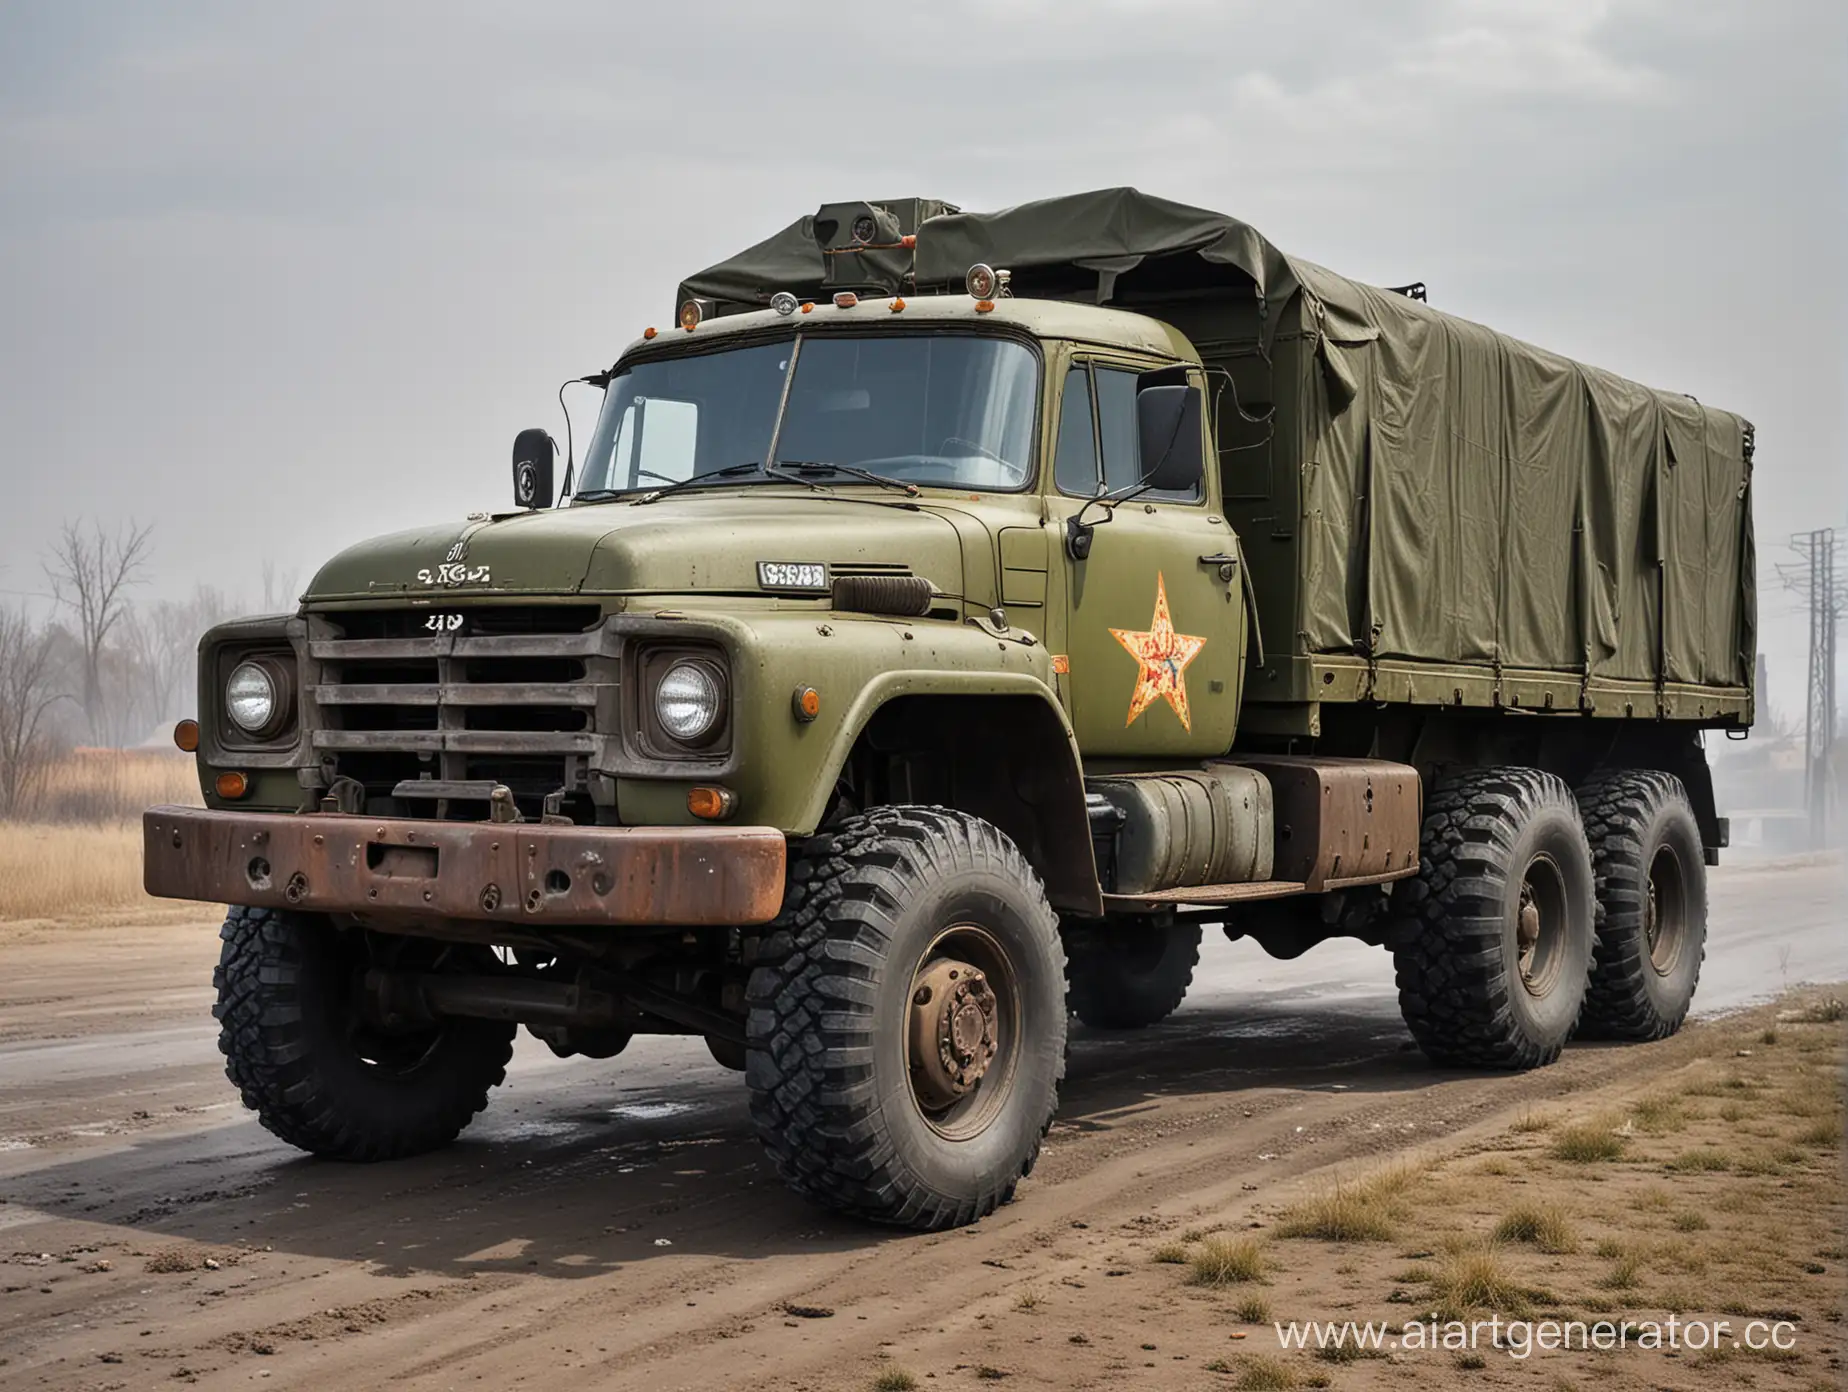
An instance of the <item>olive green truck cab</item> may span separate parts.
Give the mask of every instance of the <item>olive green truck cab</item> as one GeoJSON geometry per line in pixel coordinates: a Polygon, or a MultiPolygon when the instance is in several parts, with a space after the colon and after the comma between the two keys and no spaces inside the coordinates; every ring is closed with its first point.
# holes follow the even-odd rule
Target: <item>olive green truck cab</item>
{"type": "Polygon", "coordinates": [[[1102,1030],[1152,1026],[1182,1001],[1207,927],[1289,958],[1334,935],[1392,951],[1406,1024],[1434,1061],[1513,1069],[1550,1063],[1576,1031],[1648,1040],[1680,1026],[1704,954],[1705,870],[1725,843],[1699,736],[1750,727],[1755,643],[1748,423],[1550,354],[1283,254],[1235,219],[1117,189],[977,215],[924,199],[832,205],[682,284],[675,322],[647,330],[590,383],[604,398],[582,458],[537,429],[515,442],[514,509],[359,544],[326,564],[293,614],[223,624],[202,640],[196,745],[206,806],[147,812],[149,892],[228,903],[215,1011],[232,1080],[269,1130],[312,1153],[358,1161],[406,1155],[452,1140],[501,1080],[521,1024],[562,1055],[616,1056],[636,1033],[694,1033],[746,1080],[754,1125],[783,1178],[811,1199],[886,1223],[941,1228],[989,1213],[1031,1168],[1056,1106],[1070,1015],[1102,1030]]]}

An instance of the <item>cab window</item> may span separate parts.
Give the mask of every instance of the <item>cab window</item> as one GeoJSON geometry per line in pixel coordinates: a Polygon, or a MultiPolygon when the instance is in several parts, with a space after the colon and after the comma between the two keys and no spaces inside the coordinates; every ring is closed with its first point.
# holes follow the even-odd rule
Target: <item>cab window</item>
{"type": "MultiPolygon", "coordinates": [[[[1081,364],[1069,370],[1062,403],[1055,478],[1060,491],[1077,496],[1120,493],[1134,487],[1142,477],[1136,398],[1141,374],[1126,368],[1081,364]]],[[[1152,490],[1136,496],[1150,500],[1192,503],[1201,500],[1200,483],[1187,490],[1152,490]]]]}

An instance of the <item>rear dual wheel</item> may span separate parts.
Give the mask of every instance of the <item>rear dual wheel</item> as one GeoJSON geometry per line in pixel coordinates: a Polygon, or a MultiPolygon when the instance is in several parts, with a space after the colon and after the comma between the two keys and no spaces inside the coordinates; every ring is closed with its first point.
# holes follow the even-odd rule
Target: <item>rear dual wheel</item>
{"type": "Polygon", "coordinates": [[[1559,778],[1532,768],[1498,767],[1465,771],[1437,787],[1428,800],[1421,840],[1421,873],[1395,886],[1391,936],[1402,1014],[1418,1045],[1437,1063],[1480,1067],[1527,1069],[1553,1062],[1574,1033],[1586,995],[1594,941],[1594,877],[1591,853],[1573,794],[1559,778]]]}

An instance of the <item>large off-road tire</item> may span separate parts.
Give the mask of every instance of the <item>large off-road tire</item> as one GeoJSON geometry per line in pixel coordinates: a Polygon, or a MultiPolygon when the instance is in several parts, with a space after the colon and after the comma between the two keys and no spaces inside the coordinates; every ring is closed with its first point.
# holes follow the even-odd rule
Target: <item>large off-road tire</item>
{"type": "Polygon", "coordinates": [[[1056,922],[1038,878],[1013,843],[992,824],[942,807],[874,808],[794,848],[784,908],[761,944],[748,988],[747,1077],[753,1123],[779,1174],[795,1191],[830,1208],[876,1221],[931,1231],[969,1223],[1008,1201],[1033,1165],[1057,1104],[1067,1039],[1062,953],[1056,922]]]}
{"type": "Polygon", "coordinates": [[[1597,936],[1581,1030],[1585,1036],[1633,1040],[1659,1040],[1676,1032],[1688,1013],[1704,956],[1707,910],[1704,846],[1684,785],[1673,774],[1652,770],[1619,770],[1595,774],[1577,793],[1592,851],[1596,878],[1597,936]]]}
{"type": "Polygon", "coordinates": [[[1067,999],[1070,1010],[1086,1025],[1107,1030],[1141,1029],[1159,1022],[1179,1007],[1186,995],[1199,954],[1202,932],[1196,924],[1139,920],[1126,923],[1075,927],[1067,933],[1067,999]]]}
{"type": "Polygon", "coordinates": [[[450,1143],[486,1104],[489,1089],[503,1081],[516,1026],[503,1022],[453,1018],[418,1033],[387,1033],[368,1028],[361,1016],[357,983],[370,961],[366,934],[339,931],[319,916],[233,906],[221,930],[221,958],[213,976],[226,1072],[265,1128],[288,1143],[318,1156],[349,1161],[379,1161],[417,1154],[450,1143]]]}
{"type": "Polygon", "coordinates": [[[1428,798],[1422,834],[1420,874],[1395,886],[1390,934],[1403,1017],[1418,1044],[1435,1063],[1523,1070],[1553,1062],[1574,1032],[1585,996],[1594,936],[1593,875],[1589,848],[1573,795],[1558,777],[1528,768],[1496,767],[1459,772],[1428,798]]]}

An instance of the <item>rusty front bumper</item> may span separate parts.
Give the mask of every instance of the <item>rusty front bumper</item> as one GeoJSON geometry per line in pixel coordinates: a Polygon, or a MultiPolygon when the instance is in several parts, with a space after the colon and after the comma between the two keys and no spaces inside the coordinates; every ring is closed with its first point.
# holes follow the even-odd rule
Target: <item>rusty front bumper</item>
{"type": "Polygon", "coordinates": [[[762,827],[629,828],[515,823],[462,823],[321,814],[245,813],[165,806],[144,815],[144,884],[149,895],[238,905],[397,917],[456,919],[529,925],[747,925],[768,922],[780,908],[784,887],[785,841],[780,831],[762,827]]]}

